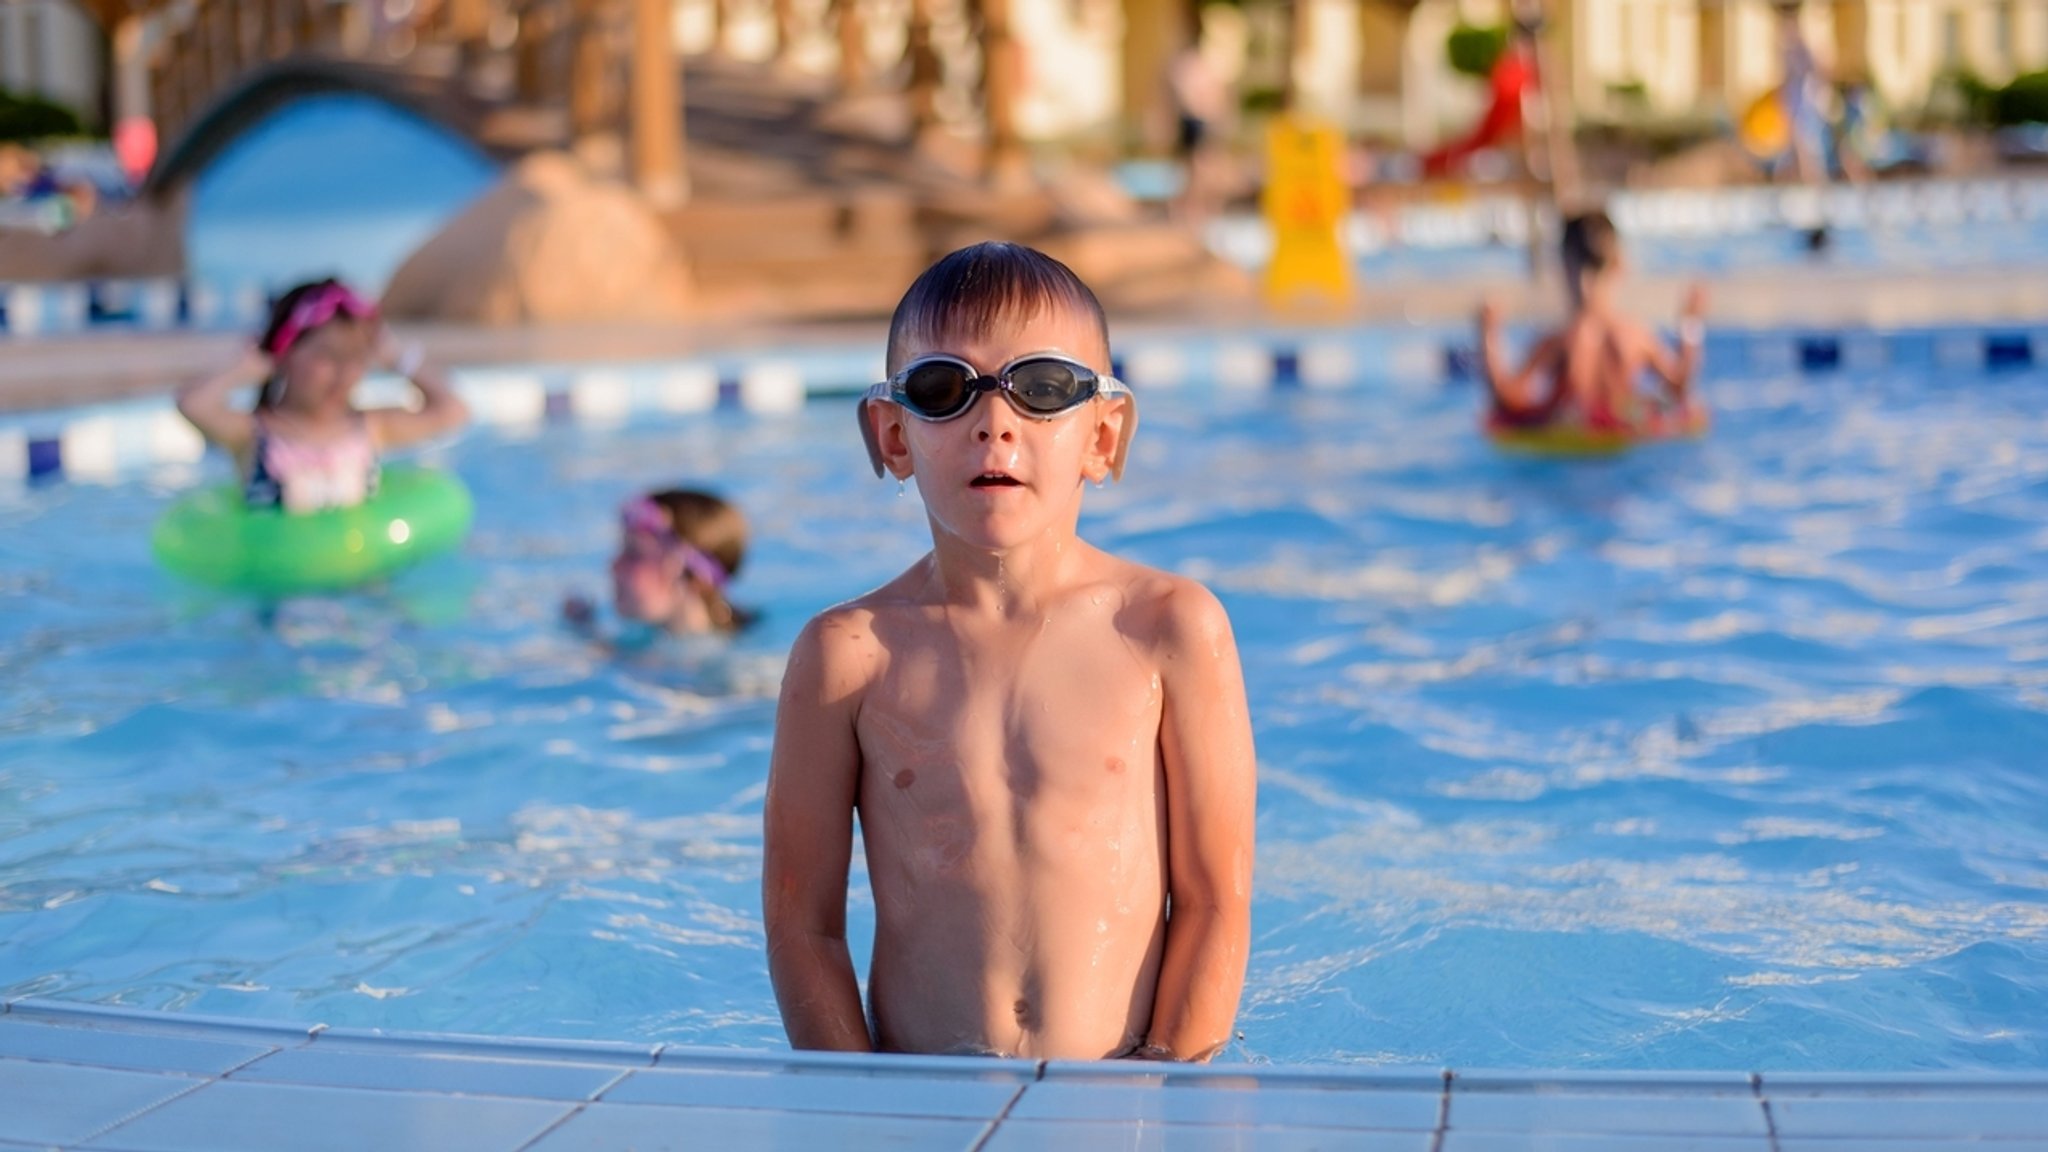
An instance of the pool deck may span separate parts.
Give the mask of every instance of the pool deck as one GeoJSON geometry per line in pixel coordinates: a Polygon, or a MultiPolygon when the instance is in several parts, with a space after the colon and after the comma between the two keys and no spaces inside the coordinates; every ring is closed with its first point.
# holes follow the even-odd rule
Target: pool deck
{"type": "Polygon", "coordinates": [[[22,999],[0,1013],[0,1147],[136,1152],[404,1149],[514,1150],[744,1148],[990,1152],[1029,1149],[1358,1149],[1370,1152],[1465,1152],[1526,1148],[1616,1152],[1645,1149],[1932,1152],[1967,1148],[2048,1149],[2048,1074],[1527,1073],[1410,1067],[1175,1065],[757,1052],[645,1044],[395,1034],[300,1024],[274,1024],[22,999]]]}

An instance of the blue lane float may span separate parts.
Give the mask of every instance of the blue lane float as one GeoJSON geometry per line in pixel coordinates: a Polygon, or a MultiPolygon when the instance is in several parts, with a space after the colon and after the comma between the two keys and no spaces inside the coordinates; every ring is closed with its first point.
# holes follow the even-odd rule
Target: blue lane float
{"type": "Polygon", "coordinates": [[[425,558],[452,549],[465,538],[473,517],[473,503],[467,488],[454,476],[424,468],[391,467],[384,470],[377,493],[362,505],[297,514],[247,507],[239,484],[218,485],[192,492],[169,508],[155,527],[152,544],[159,562],[181,577],[216,588],[267,595],[345,590],[390,575],[425,558]]]}

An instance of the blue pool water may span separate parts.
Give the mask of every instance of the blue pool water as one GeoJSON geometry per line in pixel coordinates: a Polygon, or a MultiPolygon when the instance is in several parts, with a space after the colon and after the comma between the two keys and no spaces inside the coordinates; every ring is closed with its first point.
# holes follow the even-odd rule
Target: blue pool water
{"type": "MultiPolygon", "coordinates": [[[[1720,418],[1713,438],[1592,464],[1504,459],[1475,435],[1468,387],[1371,382],[1345,392],[1151,392],[1128,481],[1091,495],[1084,531],[1106,547],[1211,581],[1233,613],[1250,687],[1262,766],[1254,949],[1234,1060],[1448,1063],[1464,1067],[1855,1069],[2048,1068],[2048,427],[2041,375],[1919,372],[1800,377],[1724,372],[1708,386],[1720,418]]],[[[770,1047],[782,1043],[760,952],[758,822],[780,657],[809,612],[893,574],[922,548],[919,502],[866,477],[846,401],[819,401],[786,418],[723,413],[609,430],[556,425],[529,437],[477,430],[441,455],[480,498],[468,548],[371,594],[256,609],[179,589],[151,565],[146,532],[189,474],[0,491],[0,994],[338,1024],[770,1047]],[[736,643],[669,646],[614,660],[555,625],[561,595],[599,589],[615,501],[638,486],[712,479],[749,508],[760,539],[736,590],[766,621],[736,643]]],[[[857,869],[853,924],[860,956],[872,921],[857,869]]]]}

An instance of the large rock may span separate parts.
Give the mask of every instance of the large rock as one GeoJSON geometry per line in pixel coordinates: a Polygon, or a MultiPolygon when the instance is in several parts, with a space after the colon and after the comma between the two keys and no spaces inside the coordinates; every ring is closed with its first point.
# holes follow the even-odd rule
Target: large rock
{"type": "Polygon", "coordinates": [[[679,320],[690,314],[691,290],[686,266],[662,217],[627,186],[593,179],[572,157],[547,151],[526,156],[497,185],[412,254],[391,278],[381,303],[386,314],[395,318],[506,326],[533,323],[679,320]]]}

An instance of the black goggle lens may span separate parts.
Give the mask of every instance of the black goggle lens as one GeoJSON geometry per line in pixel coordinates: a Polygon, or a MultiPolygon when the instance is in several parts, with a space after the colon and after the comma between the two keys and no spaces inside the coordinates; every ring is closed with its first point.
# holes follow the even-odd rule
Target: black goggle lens
{"type": "Polygon", "coordinates": [[[915,367],[904,378],[902,392],[907,403],[921,413],[936,416],[948,415],[964,409],[971,400],[970,374],[959,366],[940,362],[915,367]]]}
{"type": "MultiPolygon", "coordinates": [[[[1027,360],[1013,366],[1003,379],[1014,402],[1027,411],[1047,416],[1059,414],[1087,397],[1094,374],[1058,360],[1027,360]]],[[[975,392],[994,389],[994,382],[977,380],[965,366],[941,361],[912,367],[904,376],[900,390],[903,400],[922,415],[931,418],[945,418],[959,414],[971,405],[975,392]]]]}
{"type": "Polygon", "coordinates": [[[1010,374],[1011,394],[1025,407],[1035,412],[1050,414],[1061,411],[1077,402],[1082,397],[1086,382],[1073,366],[1054,361],[1028,361],[1016,366],[1010,374]]]}

